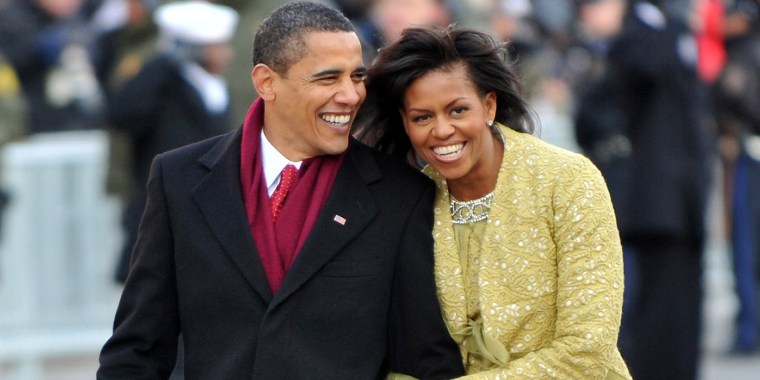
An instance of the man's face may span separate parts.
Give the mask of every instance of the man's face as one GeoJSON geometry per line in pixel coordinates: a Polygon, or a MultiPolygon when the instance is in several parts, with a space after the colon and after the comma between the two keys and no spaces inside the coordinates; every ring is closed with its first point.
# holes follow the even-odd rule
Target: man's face
{"type": "Polygon", "coordinates": [[[283,155],[292,161],[297,161],[321,155],[333,155],[342,153],[347,148],[352,123],[356,114],[366,95],[364,84],[365,68],[362,62],[361,46],[358,38],[354,32],[310,32],[305,38],[307,53],[304,58],[292,65],[286,73],[274,73],[272,81],[274,99],[266,104],[266,113],[272,116],[266,118],[264,129],[266,136],[283,155]]]}
{"type": "Polygon", "coordinates": [[[582,5],[579,11],[579,22],[582,29],[592,38],[606,40],[611,38],[619,33],[623,23],[623,19],[626,9],[626,2],[621,0],[605,0],[592,3],[586,3],[582,5]]]}
{"type": "Polygon", "coordinates": [[[78,12],[82,4],[82,0],[36,0],[37,4],[48,13],[48,14],[57,19],[65,19],[72,16],[78,12]]]}
{"type": "Polygon", "coordinates": [[[228,42],[223,42],[221,43],[209,44],[202,46],[203,54],[203,62],[206,69],[211,73],[221,75],[225,74],[231,61],[234,57],[234,52],[231,46],[228,42]]]}

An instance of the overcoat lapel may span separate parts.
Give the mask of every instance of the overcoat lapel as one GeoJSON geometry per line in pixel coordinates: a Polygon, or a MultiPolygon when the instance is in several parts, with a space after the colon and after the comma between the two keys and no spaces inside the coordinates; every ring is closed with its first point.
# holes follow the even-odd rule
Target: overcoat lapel
{"type": "Polygon", "coordinates": [[[272,298],[272,294],[247,222],[240,184],[240,147],[242,135],[242,128],[223,137],[206,155],[199,159],[201,163],[209,169],[209,173],[197,186],[194,193],[195,199],[203,214],[209,227],[223,247],[225,252],[232,260],[243,275],[265,302],[269,303],[272,298]]]}
{"type": "Polygon", "coordinates": [[[294,292],[313,276],[350,241],[364,230],[377,215],[378,207],[368,188],[369,184],[381,178],[381,173],[372,156],[364,148],[354,143],[347,154],[334,182],[333,187],[314,226],[282,284],[270,307],[274,307],[294,292]]]}
{"type": "Polygon", "coordinates": [[[314,226],[277,294],[273,297],[247,222],[240,186],[239,172],[240,168],[240,148],[242,128],[221,139],[199,162],[210,170],[206,177],[199,183],[194,192],[195,198],[210,228],[238,269],[261,297],[272,307],[285,299],[319,271],[326,263],[357,235],[361,233],[376,216],[378,207],[367,186],[383,176],[373,158],[366,149],[353,142],[336,178],[332,189],[314,226]]]}

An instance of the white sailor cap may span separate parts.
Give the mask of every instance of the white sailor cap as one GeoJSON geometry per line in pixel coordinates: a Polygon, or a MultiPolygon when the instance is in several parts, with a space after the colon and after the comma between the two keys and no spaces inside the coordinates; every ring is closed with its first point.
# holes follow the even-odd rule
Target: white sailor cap
{"type": "Polygon", "coordinates": [[[515,18],[523,18],[529,16],[533,11],[532,4],[530,0],[500,0],[496,6],[496,10],[502,14],[514,17],[515,18]]]}
{"type": "Polygon", "coordinates": [[[177,39],[187,43],[200,45],[226,42],[233,36],[239,17],[237,12],[229,7],[198,0],[191,0],[164,4],[157,8],[154,14],[154,20],[160,29],[167,37],[177,39]]]}

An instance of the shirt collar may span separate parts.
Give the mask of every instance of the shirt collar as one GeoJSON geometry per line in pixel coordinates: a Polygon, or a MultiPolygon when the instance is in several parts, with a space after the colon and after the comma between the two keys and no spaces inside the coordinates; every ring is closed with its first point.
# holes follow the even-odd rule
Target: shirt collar
{"type": "Polygon", "coordinates": [[[280,178],[280,174],[287,164],[292,164],[299,170],[303,161],[291,162],[276,149],[266,137],[262,128],[260,136],[264,176],[270,197],[279,182],[280,178]]]}

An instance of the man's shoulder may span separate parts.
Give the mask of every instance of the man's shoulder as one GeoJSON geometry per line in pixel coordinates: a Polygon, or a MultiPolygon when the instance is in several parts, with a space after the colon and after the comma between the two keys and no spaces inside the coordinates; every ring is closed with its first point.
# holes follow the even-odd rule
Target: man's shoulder
{"type": "Polygon", "coordinates": [[[140,87],[155,88],[164,85],[176,86],[186,81],[181,80],[181,74],[180,67],[177,60],[164,53],[159,53],[147,58],[137,74],[125,79],[124,84],[129,83],[139,83],[140,87]]]}
{"type": "MultiPolygon", "coordinates": [[[[191,160],[196,161],[210,153],[218,151],[219,156],[232,144],[239,140],[239,133],[235,130],[228,132],[170,150],[161,154],[162,159],[166,162],[185,162],[191,160]]],[[[239,152],[239,142],[238,147],[239,152]]]]}
{"type": "MultiPolygon", "coordinates": [[[[376,165],[379,170],[382,174],[383,178],[391,182],[405,183],[405,186],[414,186],[427,187],[433,185],[432,181],[419,170],[415,168],[400,158],[378,151],[358,141],[354,140],[351,145],[350,149],[350,153],[359,159],[359,161],[368,161],[376,165]]],[[[359,170],[363,170],[360,166],[359,170]]]]}

